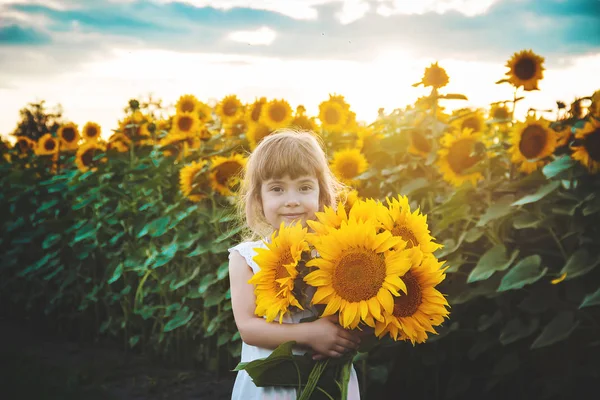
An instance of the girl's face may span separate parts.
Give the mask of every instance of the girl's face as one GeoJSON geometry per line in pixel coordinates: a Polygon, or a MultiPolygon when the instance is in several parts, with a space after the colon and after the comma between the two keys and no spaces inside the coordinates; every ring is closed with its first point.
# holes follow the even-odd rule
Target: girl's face
{"type": "Polygon", "coordinates": [[[309,219],[315,219],[315,212],[319,211],[319,186],[317,178],[312,176],[303,176],[296,179],[292,179],[288,176],[277,179],[271,179],[263,182],[261,186],[261,195],[263,212],[266,220],[274,229],[278,229],[282,222],[288,225],[295,221],[300,220],[305,227],[306,225],[305,221],[309,219]]]}

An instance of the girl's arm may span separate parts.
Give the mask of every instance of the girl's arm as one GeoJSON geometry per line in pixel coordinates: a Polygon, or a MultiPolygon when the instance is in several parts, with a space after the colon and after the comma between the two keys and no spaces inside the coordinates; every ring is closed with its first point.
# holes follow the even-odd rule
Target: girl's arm
{"type": "Polygon", "coordinates": [[[237,252],[232,252],[230,257],[229,270],[232,308],[236,324],[242,339],[246,344],[264,348],[273,349],[285,342],[296,341],[298,345],[310,348],[322,355],[332,357],[339,357],[349,349],[356,349],[360,341],[357,335],[345,330],[336,323],[339,317],[323,318],[307,323],[290,324],[274,322],[268,322],[263,318],[255,315],[255,303],[254,286],[248,283],[253,274],[252,269],[247,264],[244,258],[237,252]]]}

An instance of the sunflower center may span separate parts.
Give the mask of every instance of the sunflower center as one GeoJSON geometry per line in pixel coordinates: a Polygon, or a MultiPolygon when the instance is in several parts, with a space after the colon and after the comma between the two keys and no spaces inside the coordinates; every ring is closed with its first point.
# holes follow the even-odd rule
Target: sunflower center
{"type": "Polygon", "coordinates": [[[584,142],[584,146],[590,157],[596,162],[600,162],[600,128],[596,128],[592,133],[586,136],[584,142]]]}
{"type": "Polygon", "coordinates": [[[280,122],[284,120],[287,114],[285,108],[282,106],[276,105],[269,108],[269,115],[271,119],[272,120],[276,122],[280,122]]]}
{"type": "Polygon", "coordinates": [[[340,114],[336,108],[330,107],[325,112],[325,118],[326,123],[334,125],[339,123],[341,118],[340,114]]]}
{"type": "Polygon", "coordinates": [[[194,105],[193,101],[187,100],[181,104],[181,111],[184,112],[192,112],[194,109],[194,105]]]}
{"type": "Polygon", "coordinates": [[[224,114],[228,116],[232,116],[235,115],[238,109],[238,107],[236,103],[232,101],[227,101],[223,106],[223,110],[224,114]]]}
{"type": "Polygon", "coordinates": [[[472,117],[465,118],[462,123],[461,126],[462,129],[468,128],[473,130],[473,132],[477,132],[481,131],[482,126],[481,125],[478,118],[471,116],[472,117]]]}
{"type": "Polygon", "coordinates": [[[547,139],[547,133],[545,129],[539,125],[533,124],[526,127],[523,131],[519,145],[519,150],[524,157],[528,159],[535,159],[540,157],[544,148],[546,147],[547,139]]]}
{"type": "Polygon", "coordinates": [[[48,139],[44,144],[44,146],[45,150],[50,151],[54,150],[56,146],[56,144],[54,140],[52,139],[48,139]]]}
{"type": "Polygon", "coordinates": [[[420,131],[412,131],[411,136],[412,142],[415,148],[420,151],[423,152],[428,153],[431,151],[432,147],[431,141],[424,136],[420,131]]]}
{"type": "Polygon", "coordinates": [[[393,315],[398,318],[407,317],[411,316],[417,311],[422,302],[422,292],[416,277],[409,271],[402,278],[407,288],[407,294],[401,294],[401,296],[394,298],[394,308],[393,315]]]}
{"type": "Polygon", "coordinates": [[[407,242],[407,248],[411,248],[419,245],[418,240],[412,231],[407,226],[401,225],[395,225],[391,231],[392,235],[400,237],[407,242]]]}
{"type": "Polygon", "coordinates": [[[536,69],[536,65],[533,59],[529,58],[523,58],[518,61],[514,67],[514,72],[517,77],[522,80],[529,80],[535,76],[536,69]]]}
{"type": "Polygon", "coordinates": [[[493,118],[496,119],[508,119],[509,117],[508,109],[505,107],[499,107],[494,110],[493,118]]]}
{"type": "Polygon", "coordinates": [[[62,132],[62,137],[65,141],[70,142],[72,142],[75,138],[75,132],[73,128],[67,127],[69,128],[65,128],[62,132]]]}
{"type": "Polygon", "coordinates": [[[232,125],[232,127],[231,132],[233,136],[238,136],[246,132],[247,128],[247,123],[243,120],[238,120],[237,122],[232,125]]]}
{"type": "Polygon", "coordinates": [[[375,297],[381,288],[386,276],[386,270],[385,261],[382,255],[369,250],[357,249],[352,249],[341,257],[334,271],[332,285],[336,293],[345,300],[351,302],[357,302],[375,297]]]}
{"type": "Polygon", "coordinates": [[[27,152],[31,147],[29,143],[25,140],[19,140],[17,143],[18,149],[19,147],[20,152],[27,152]]]}
{"type": "Polygon", "coordinates": [[[425,84],[431,86],[438,87],[442,86],[446,82],[447,76],[446,72],[442,68],[436,67],[432,67],[427,70],[427,73],[425,79],[425,84]]]}
{"type": "Polygon", "coordinates": [[[184,132],[188,132],[191,128],[193,124],[193,122],[192,118],[186,116],[182,116],[184,117],[179,118],[177,124],[179,129],[184,132]]]}
{"type": "Polygon", "coordinates": [[[215,178],[218,183],[223,186],[227,184],[230,179],[236,175],[241,171],[242,167],[238,162],[234,161],[227,161],[221,164],[216,167],[216,173],[215,178]]]}
{"type": "Polygon", "coordinates": [[[97,128],[92,126],[87,129],[86,135],[91,138],[95,137],[96,136],[98,132],[97,128]]]}
{"type": "Polygon", "coordinates": [[[289,277],[290,275],[288,271],[284,266],[292,263],[294,260],[289,249],[283,254],[282,255],[280,261],[276,268],[275,273],[275,279],[279,279],[289,277]]]}
{"type": "Polygon", "coordinates": [[[91,165],[93,161],[96,151],[96,149],[89,149],[82,154],[81,159],[83,165],[87,167],[91,165]]]}
{"type": "Polygon", "coordinates": [[[263,104],[263,103],[258,102],[260,103],[255,103],[251,113],[251,118],[254,122],[258,122],[262,110],[263,104]]]}
{"type": "Polygon", "coordinates": [[[255,130],[254,135],[255,142],[258,143],[265,137],[269,135],[271,131],[268,127],[268,126],[260,124],[255,130]]]}
{"type": "Polygon", "coordinates": [[[456,142],[449,148],[448,155],[448,163],[453,172],[460,174],[474,165],[481,160],[481,156],[472,156],[471,154],[474,148],[475,141],[471,139],[464,139],[456,142]]]}
{"type": "Polygon", "coordinates": [[[359,172],[359,168],[358,164],[355,160],[351,159],[347,159],[341,161],[338,165],[339,170],[341,174],[344,179],[349,179],[353,178],[357,176],[359,172]]]}

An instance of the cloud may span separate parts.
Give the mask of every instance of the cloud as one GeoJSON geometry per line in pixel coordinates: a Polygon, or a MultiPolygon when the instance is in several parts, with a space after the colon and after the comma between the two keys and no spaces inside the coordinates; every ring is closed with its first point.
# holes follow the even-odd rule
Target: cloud
{"type": "Polygon", "coordinates": [[[19,25],[14,24],[0,27],[0,46],[26,46],[47,44],[51,42],[50,36],[32,28],[19,26],[19,25]]]}

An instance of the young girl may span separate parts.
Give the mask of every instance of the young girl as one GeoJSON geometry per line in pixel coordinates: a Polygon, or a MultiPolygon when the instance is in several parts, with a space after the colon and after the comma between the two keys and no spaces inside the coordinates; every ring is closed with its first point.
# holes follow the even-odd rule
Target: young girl
{"type": "MultiPolygon", "coordinates": [[[[271,322],[255,315],[255,303],[254,286],[247,282],[261,268],[252,260],[256,253],[253,248],[266,247],[260,238],[267,238],[283,221],[287,224],[300,220],[305,227],[307,219],[315,219],[315,212],[322,211],[324,206],[335,206],[337,189],[341,186],[329,169],[326,156],[318,141],[311,133],[282,130],[264,138],[250,156],[240,190],[241,210],[254,241],[245,241],[230,249],[229,268],[232,307],[236,324],[242,339],[241,361],[245,362],[268,357],[274,348],[285,342],[296,341],[299,346],[294,353],[301,354],[307,349],[314,350],[317,359],[328,357],[339,357],[349,350],[356,349],[360,341],[358,335],[337,325],[338,317],[334,316],[300,324],[301,319],[314,315],[309,309],[286,314],[282,324],[271,322]]],[[[262,388],[255,386],[246,371],[239,371],[234,385],[232,399],[247,400],[272,399],[296,399],[296,389],[272,387],[262,388]]],[[[357,377],[353,368],[348,389],[348,399],[356,400],[360,397],[357,377]]]]}

